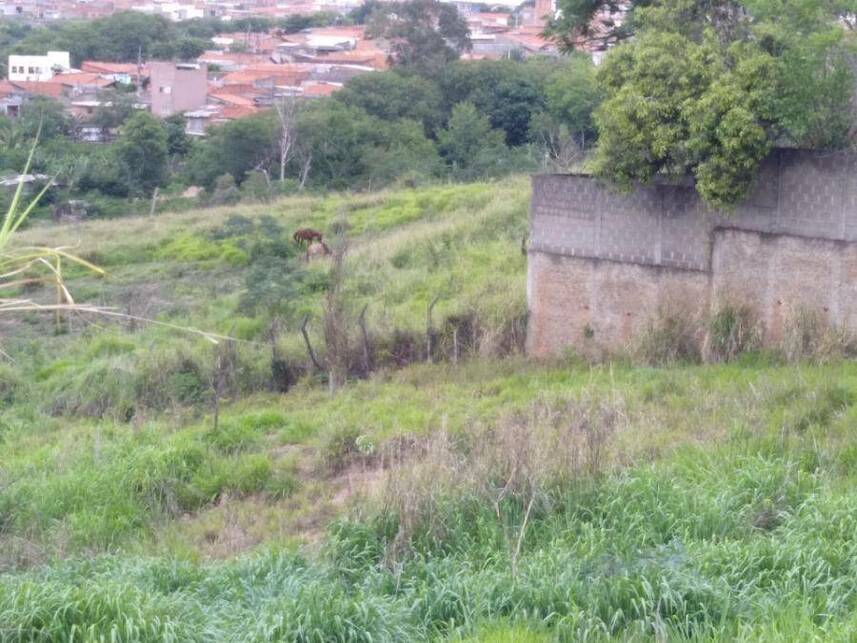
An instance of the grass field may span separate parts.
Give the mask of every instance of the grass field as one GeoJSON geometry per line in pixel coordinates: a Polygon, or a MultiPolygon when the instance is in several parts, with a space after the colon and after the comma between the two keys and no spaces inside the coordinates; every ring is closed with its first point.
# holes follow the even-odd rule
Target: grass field
{"type": "Polygon", "coordinates": [[[0,365],[0,641],[357,641],[788,640],[851,641],[857,628],[857,363],[787,363],[775,353],[747,354],[729,364],[645,367],[626,358],[595,366],[570,357],[541,365],[524,359],[515,333],[524,310],[525,260],[521,253],[528,195],[525,178],[507,182],[316,198],[26,231],[27,241],[69,245],[109,269],[105,281],[74,274],[69,282],[79,301],[91,301],[170,324],[231,334],[241,339],[229,353],[194,334],[142,322],[66,319],[57,335],[52,320],[33,316],[4,322],[2,347],[15,361],[0,365]],[[378,369],[332,396],[309,364],[298,327],[309,314],[311,339],[322,353],[326,262],[304,264],[287,243],[291,229],[305,225],[325,230],[344,218],[348,225],[347,290],[350,326],[364,305],[378,369]],[[444,347],[430,365],[422,352],[429,303],[437,297],[432,320],[443,348],[448,325],[469,319],[466,351],[455,365],[444,347]],[[226,355],[231,368],[214,423],[214,364],[226,355]],[[277,390],[277,359],[298,374],[285,393],[277,390]]]}

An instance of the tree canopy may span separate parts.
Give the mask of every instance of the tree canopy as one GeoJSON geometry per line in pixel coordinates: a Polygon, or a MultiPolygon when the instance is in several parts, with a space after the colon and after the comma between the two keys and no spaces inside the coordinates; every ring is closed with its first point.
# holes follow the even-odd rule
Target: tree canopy
{"type": "Polygon", "coordinates": [[[391,44],[391,58],[395,64],[422,70],[436,71],[459,58],[460,54],[471,49],[469,29],[466,22],[459,14],[455,6],[434,0],[405,0],[407,1],[379,3],[368,18],[367,33],[372,36],[389,40],[391,44]]]}
{"type": "Polygon", "coordinates": [[[626,186],[636,181],[648,181],[659,174],[692,174],[696,179],[697,191],[713,207],[731,208],[748,193],[760,162],[776,144],[831,149],[845,144],[852,121],[851,102],[853,79],[842,28],[835,22],[835,14],[824,0],[709,0],[661,0],[635,9],[635,38],[615,48],[607,57],[598,75],[606,98],[594,115],[600,139],[594,164],[597,173],[626,186]]]}
{"type": "Polygon", "coordinates": [[[117,143],[116,154],[127,183],[133,193],[146,195],[151,194],[154,189],[164,183],[166,177],[168,154],[168,139],[166,130],[160,120],[146,112],[141,111],[136,113],[127,120],[122,129],[117,143]]]}

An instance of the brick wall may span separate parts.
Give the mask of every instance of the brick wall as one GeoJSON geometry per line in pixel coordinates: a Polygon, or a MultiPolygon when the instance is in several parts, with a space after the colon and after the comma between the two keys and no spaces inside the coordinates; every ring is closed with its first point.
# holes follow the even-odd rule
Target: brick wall
{"type": "Polygon", "coordinates": [[[587,176],[543,175],[533,177],[528,278],[529,325],[528,342],[530,353],[539,357],[557,353],[568,345],[609,350],[627,346],[647,323],[664,309],[679,307],[700,315],[727,299],[751,305],[762,323],[766,341],[778,340],[787,311],[802,307],[813,308],[838,325],[857,331],[857,155],[847,153],[825,154],[796,151],[777,151],[764,163],[749,198],[729,215],[712,211],[700,201],[691,183],[651,185],[620,194],[587,176]]]}

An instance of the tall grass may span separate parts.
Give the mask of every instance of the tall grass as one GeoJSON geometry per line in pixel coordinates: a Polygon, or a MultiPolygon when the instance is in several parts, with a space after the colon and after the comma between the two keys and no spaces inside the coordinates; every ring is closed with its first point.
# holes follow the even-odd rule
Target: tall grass
{"type": "MultiPolygon", "coordinates": [[[[848,640],[857,626],[855,444],[857,366],[831,357],[823,366],[780,362],[742,353],[754,345],[753,321],[730,309],[706,325],[713,365],[672,364],[669,368],[574,364],[532,365],[517,357],[480,359],[476,356],[506,354],[524,305],[520,233],[525,225],[525,192],[517,178],[510,186],[485,184],[325,199],[295,199],[253,208],[231,209],[84,225],[83,257],[111,267],[112,281],[93,280],[88,269],[61,263],[63,278],[92,301],[109,302],[138,293],[159,322],[241,333],[215,424],[210,399],[215,360],[208,342],[161,327],[87,328],[78,334],[48,338],[39,323],[18,317],[22,360],[0,370],[0,641],[298,641],[789,640],[848,640]],[[365,304],[376,357],[404,353],[409,340],[420,361],[428,304],[440,294],[435,323],[438,351],[450,349],[453,328],[469,351],[459,363],[414,364],[353,382],[332,398],[312,375],[301,378],[287,396],[268,392],[274,353],[287,360],[304,350],[287,332],[268,337],[271,318],[240,308],[245,271],[252,269],[250,237],[238,229],[270,229],[269,213],[283,226],[322,227],[344,210],[352,227],[346,289],[359,310],[365,304]]],[[[655,365],[693,357],[685,348],[698,331],[671,322],[653,326],[647,353],[655,365]]],[[[288,318],[321,311],[323,267],[311,266],[288,318]]],[[[807,324],[795,324],[794,360],[807,356],[807,324]]],[[[16,229],[14,238],[37,247],[45,231],[16,229]]],[[[80,230],[51,229],[60,245],[80,230]]]]}
{"type": "Polygon", "coordinates": [[[328,551],[318,559],[275,550],[223,564],[207,565],[132,557],[58,564],[46,570],[2,578],[0,585],[0,624],[5,640],[71,640],[75,634],[88,641],[113,636],[119,640],[367,641],[418,640],[477,635],[484,629],[499,638],[504,628],[547,632],[553,640],[605,639],[780,640],[794,632],[806,640],[848,640],[853,627],[857,593],[852,581],[857,553],[852,535],[857,527],[857,495],[837,484],[825,471],[809,470],[800,463],[802,448],[770,457],[754,448],[688,449],[671,462],[626,471],[556,493],[551,510],[534,515],[515,568],[491,503],[476,504],[450,497],[447,516],[459,515],[441,542],[414,540],[412,554],[390,566],[384,556],[387,540],[395,535],[395,514],[341,523],[333,530],[328,551]],[[758,514],[775,506],[779,520],[759,526],[758,514]]]}

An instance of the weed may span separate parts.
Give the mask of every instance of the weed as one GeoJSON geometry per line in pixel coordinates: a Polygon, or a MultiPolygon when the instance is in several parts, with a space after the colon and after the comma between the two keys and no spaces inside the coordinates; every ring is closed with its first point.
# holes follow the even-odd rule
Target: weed
{"type": "Polygon", "coordinates": [[[655,365],[664,365],[680,362],[698,362],[701,357],[700,351],[699,326],[687,313],[661,311],[649,324],[639,336],[636,351],[637,356],[643,363],[655,365]]]}
{"type": "Polygon", "coordinates": [[[810,359],[822,363],[841,358],[853,353],[853,341],[845,332],[833,326],[817,311],[802,307],[796,307],[790,311],[784,324],[782,340],[782,350],[786,359],[791,362],[810,359]]]}
{"type": "Polygon", "coordinates": [[[753,312],[748,305],[727,303],[722,305],[710,317],[707,323],[707,331],[704,344],[703,353],[707,361],[732,361],[745,352],[758,348],[761,337],[757,321],[753,312]]]}

